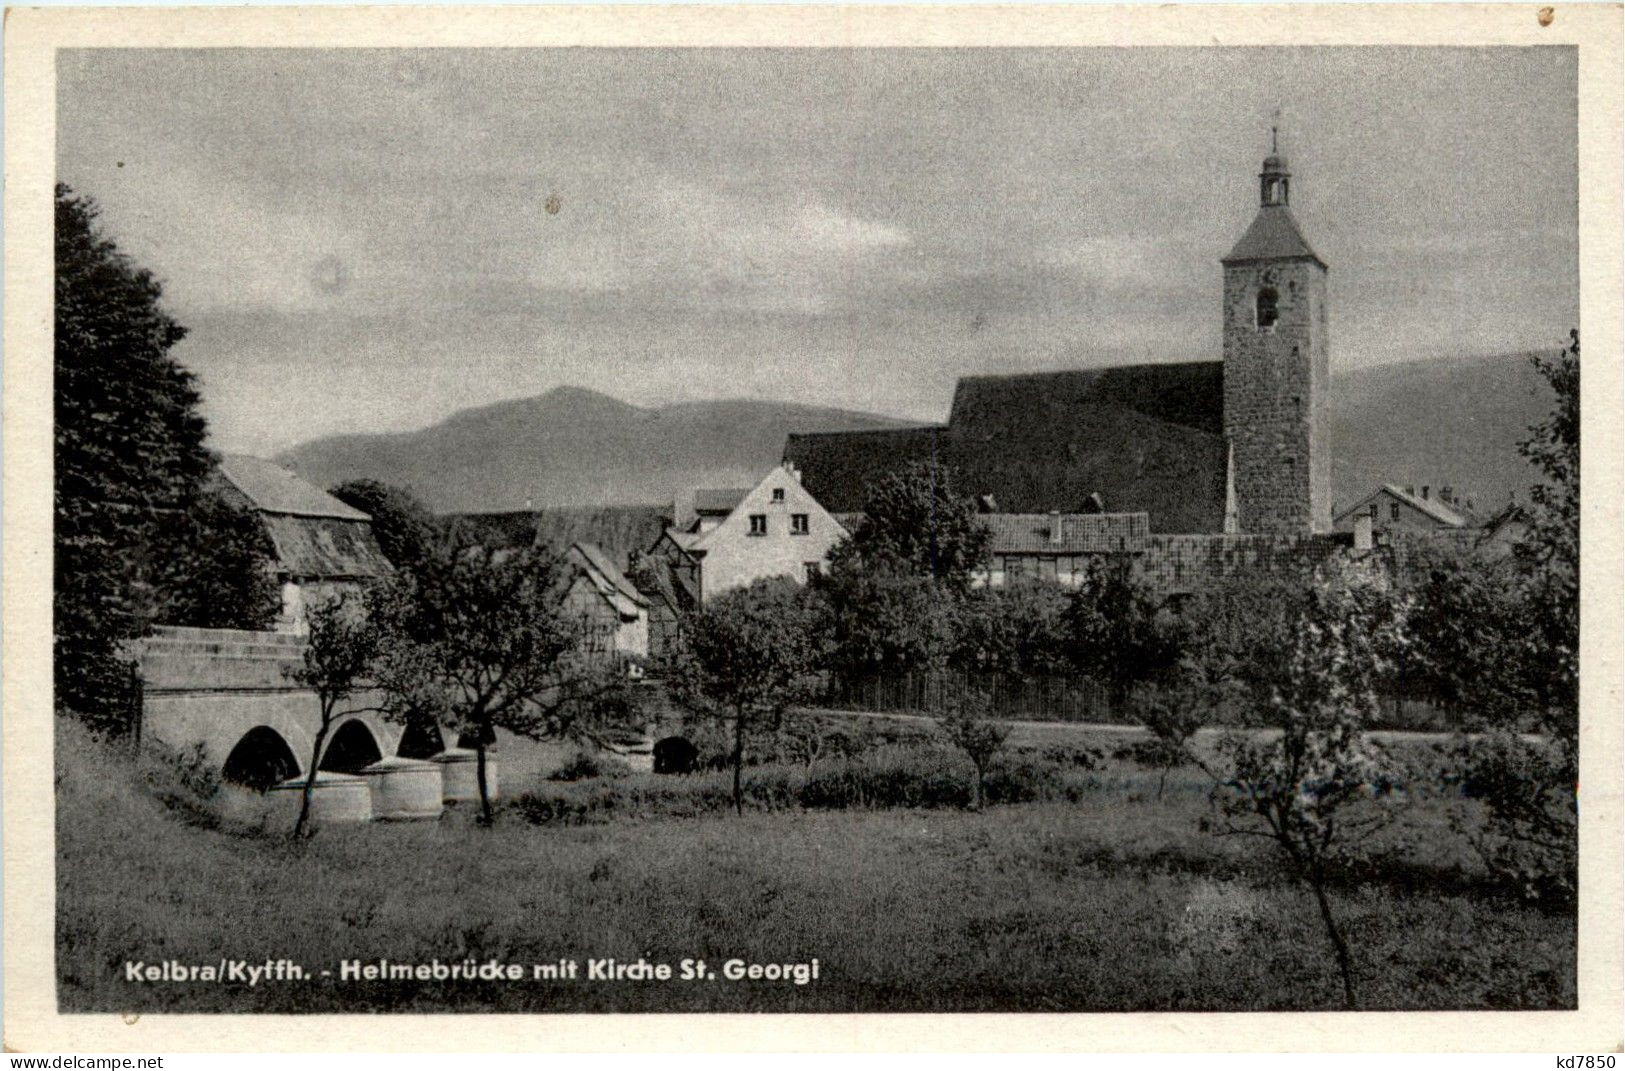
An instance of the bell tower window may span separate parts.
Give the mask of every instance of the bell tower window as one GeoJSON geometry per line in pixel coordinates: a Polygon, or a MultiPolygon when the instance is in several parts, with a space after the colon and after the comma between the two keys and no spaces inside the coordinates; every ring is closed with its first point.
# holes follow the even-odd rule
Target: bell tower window
{"type": "Polygon", "coordinates": [[[1278,293],[1273,287],[1263,287],[1257,293],[1255,309],[1255,325],[1259,331],[1273,330],[1279,318],[1278,305],[1278,293]]]}

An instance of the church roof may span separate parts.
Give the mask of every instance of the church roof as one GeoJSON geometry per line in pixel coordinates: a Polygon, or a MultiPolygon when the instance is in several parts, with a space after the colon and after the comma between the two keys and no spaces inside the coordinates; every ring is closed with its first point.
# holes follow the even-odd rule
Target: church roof
{"type": "Polygon", "coordinates": [[[1229,254],[1221,260],[1226,264],[1271,259],[1308,258],[1325,267],[1324,263],[1313,250],[1303,236],[1288,207],[1284,204],[1262,206],[1251,225],[1229,254]]]}
{"type": "Polygon", "coordinates": [[[1015,513],[1081,510],[1090,495],[1098,492],[1109,511],[1147,513],[1152,530],[1162,532],[1208,532],[1222,529],[1225,494],[1222,361],[1001,376],[966,377],[958,384],[949,425],[887,431],[790,435],[784,457],[801,468],[804,488],[835,514],[861,510],[870,485],[915,461],[931,460],[952,471],[958,491],[969,496],[993,494],[1000,510],[1015,513]]]}

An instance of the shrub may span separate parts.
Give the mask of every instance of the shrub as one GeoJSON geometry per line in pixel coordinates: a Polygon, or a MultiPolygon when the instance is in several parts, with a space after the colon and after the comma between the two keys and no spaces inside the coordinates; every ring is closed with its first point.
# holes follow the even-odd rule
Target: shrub
{"type": "Polygon", "coordinates": [[[577,750],[558,768],[547,776],[549,781],[571,782],[603,777],[622,777],[630,773],[631,769],[625,762],[612,756],[581,750],[577,750]]]}
{"type": "Polygon", "coordinates": [[[1462,744],[1459,753],[1463,795],[1481,802],[1485,813],[1482,823],[1456,822],[1458,829],[1478,853],[1493,876],[1524,897],[1565,909],[1573,904],[1577,881],[1577,822],[1576,765],[1573,750],[1562,740],[1524,738],[1510,733],[1493,733],[1462,744]]]}

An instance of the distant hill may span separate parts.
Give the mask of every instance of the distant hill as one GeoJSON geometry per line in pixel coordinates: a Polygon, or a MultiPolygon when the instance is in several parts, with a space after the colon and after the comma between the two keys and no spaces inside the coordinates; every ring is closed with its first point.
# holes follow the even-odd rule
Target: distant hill
{"type": "Polygon", "coordinates": [[[1436,359],[1372,367],[1334,377],[1331,386],[1334,502],[1341,507],[1382,483],[1454,487],[1459,497],[1470,498],[1481,513],[1501,507],[1513,493],[1524,499],[1538,474],[1518,452],[1517,443],[1527,436],[1527,428],[1549,414],[1553,399],[1550,388],[1530,364],[1528,353],[1436,359]]]}
{"type": "MultiPolygon", "coordinates": [[[[681,403],[652,408],[634,406],[588,390],[565,387],[537,397],[463,411],[428,429],[394,435],[356,435],[315,440],[288,451],[278,458],[324,488],[348,478],[367,477],[408,486],[439,512],[487,512],[565,507],[668,503],[677,488],[744,486],[779,460],[789,432],[885,429],[912,423],[848,410],[751,400],[681,403]]],[[[1524,495],[1535,474],[1517,452],[1516,443],[1550,408],[1550,393],[1523,353],[1485,357],[1442,358],[1368,368],[1334,377],[1331,386],[1334,501],[1341,506],[1383,482],[1451,487],[1483,508],[1497,508],[1513,493],[1524,495]]]]}
{"type": "Polygon", "coordinates": [[[793,431],[874,429],[903,426],[905,422],[871,414],[778,402],[747,400],[679,403],[653,408],[638,407],[589,390],[562,386],[541,396],[462,411],[432,427],[402,434],[341,436],[315,440],[293,448],[277,458],[323,488],[346,479],[367,477],[409,487],[437,512],[490,512],[543,507],[667,503],[680,488],[697,485],[727,487],[751,484],[781,457],[786,434],[793,431]]]}

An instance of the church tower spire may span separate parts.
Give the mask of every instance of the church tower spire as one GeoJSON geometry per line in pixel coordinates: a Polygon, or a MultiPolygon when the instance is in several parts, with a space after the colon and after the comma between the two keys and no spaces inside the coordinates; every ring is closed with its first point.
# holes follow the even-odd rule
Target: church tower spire
{"type": "Polygon", "coordinates": [[[1329,429],[1326,411],[1328,352],[1325,264],[1306,242],[1289,208],[1290,168],[1279,152],[1278,129],[1272,128],[1271,151],[1260,170],[1260,205],[1254,222],[1222,262],[1224,274],[1223,343],[1224,371],[1224,417],[1234,512],[1226,518],[1227,529],[1245,532],[1290,534],[1329,531],[1331,518],[1329,429]]]}

